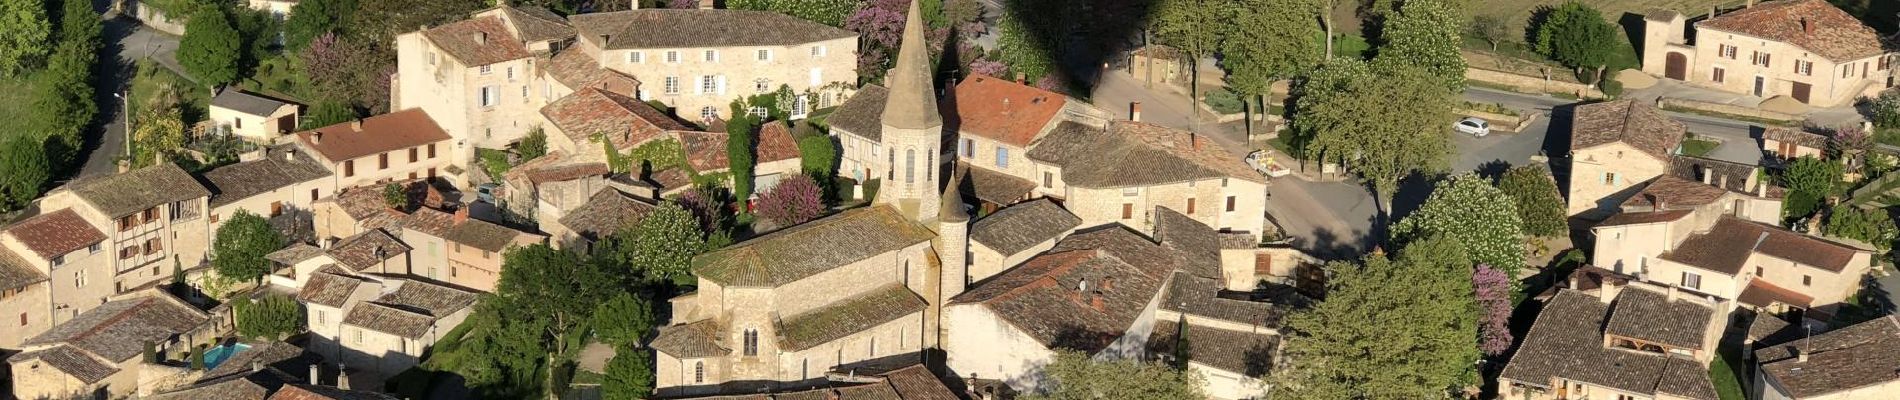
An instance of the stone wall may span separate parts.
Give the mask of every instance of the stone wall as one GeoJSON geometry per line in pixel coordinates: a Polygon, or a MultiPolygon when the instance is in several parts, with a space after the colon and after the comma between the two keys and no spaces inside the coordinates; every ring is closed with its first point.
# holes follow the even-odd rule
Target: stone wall
{"type": "Polygon", "coordinates": [[[1477,68],[1467,68],[1466,73],[1467,80],[1506,86],[1510,87],[1517,91],[1533,93],[1559,93],[1577,96],[1583,98],[1601,98],[1605,97],[1602,93],[1589,85],[1559,81],[1492,70],[1477,68]]]}
{"type": "Polygon", "coordinates": [[[124,0],[125,7],[130,8],[137,19],[145,26],[164,33],[181,36],[185,33],[185,27],[186,19],[182,17],[172,17],[165,12],[154,7],[145,6],[140,0],[124,0]]]}
{"type": "Polygon", "coordinates": [[[1657,101],[1660,108],[1671,110],[1687,110],[1732,115],[1753,118],[1787,122],[1797,121],[1801,118],[1794,115],[1749,107],[1676,98],[1661,98],[1657,101]]]}

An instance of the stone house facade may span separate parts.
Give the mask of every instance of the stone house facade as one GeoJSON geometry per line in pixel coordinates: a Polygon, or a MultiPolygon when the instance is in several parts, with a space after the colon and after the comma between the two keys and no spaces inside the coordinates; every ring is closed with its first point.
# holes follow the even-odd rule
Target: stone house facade
{"type": "Polygon", "coordinates": [[[1567,286],[1555,292],[1497,379],[1501,398],[1537,400],[1592,398],[1613,398],[1670,400],[1716,400],[1717,396],[1707,370],[1734,303],[1701,297],[1667,287],[1650,284],[1595,267],[1584,267],[1572,275],[1567,286]]]}
{"type": "Polygon", "coordinates": [[[258,143],[273,143],[277,138],[297,130],[300,105],[293,103],[234,88],[228,88],[218,92],[211,100],[208,109],[208,118],[212,123],[233,135],[258,143]]]}
{"type": "Polygon", "coordinates": [[[201,173],[201,180],[213,193],[208,202],[211,212],[208,218],[208,231],[214,240],[218,229],[240,210],[266,218],[274,218],[289,215],[302,219],[312,217],[315,204],[319,199],[335,195],[337,188],[333,174],[307,154],[297,150],[294,146],[275,146],[245,156],[246,160],[201,173]]]}
{"type": "Polygon", "coordinates": [[[19,313],[17,320],[5,325],[18,329],[17,336],[9,335],[9,347],[105,302],[118,292],[110,279],[114,274],[111,252],[106,251],[106,234],[93,226],[72,209],[63,209],[21,220],[0,233],[0,263],[7,263],[21,286],[13,290],[34,292],[44,297],[37,302],[40,307],[7,309],[19,313]],[[34,287],[41,290],[26,290],[34,287]]]}
{"type": "Polygon", "coordinates": [[[145,364],[141,357],[146,343],[151,343],[163,354],[174,354],[196,344],[208,342],[213,337],[206,327],[210,320],[207,314],[163,292],[150,290],[100,305],[27,341],[21,351],[7,358],[13,382],[13,395],[19,398],[63,398],[74,395],[129,396],[138,391],[145,364]]]}
{"type": "Polygon", "coordinates": [[[422,281],[398,278],[355,277],[320,271],[318,276],[301,291],[298,298],[312,305],[308,323],[316,337],[312,346],[318,353],[356,369],[365,370],[388,376],[414,366],[437,339],[464,322],[478,296],[473,293],[422,281]]]}
{"type": "Polygon", "coordinates": [[[471,159],[475,148],[502,148],[518,140],[534,128],[535,111],[553,99],[540,76],[547,63],[535,56],[548,54],[572,41],[574,30],[559,16],[538,7],[515,7],[501,6],[477,12],[468,19],[396,36],[397,74],[392,78],[391,109],[420,108],[439,121],[443,130],[456,139],[454,147],[441,149],[460,161],[471,159]]]}
{"type": "Polygon", "coordinates": [[[1688,18],[1673,11],[1651,12],[1645,19],[1642,71],[1693,85],[1765,98],[1787,96],[1802,103],[1822,107],[1852,105],[1858,98],[1872,96],[1892,85],[1894,54],[1883,47],[1884,38],[1853,16],[1823,0],[1782,0],[1761,3],[1699,21],[1688,27],[1688,18]]]}
{"type": "Polygon", "coordinates": [[[1684,125],[1664,115],[1652,105],[1632,100],[1615,101],[1577,106],[1573,114],[1571,145],[1571,171],[1567,194],[1569,215],[1599,218],[1609,216],[1629,195],[1630,188],[1666,173],[1671,157],[1677,150],[1686,132],[1684,125]]]}
{"type": "Polygon", "coordinates": [[[419,208],[405,219],[403,224],[402,239],[405,244],[420,250],[412,251],[410,258],[410,274],[481,292],[492,292],[502,270],[503,254],[511,248],[545,243],[546,236],[476,219],[469,218],[467,208],[458,209],[453,214],[426,208],[419,208]]]}
{"type": "Polygon", "coordinates": [[[209,246],[206,220],[209,192],[193,177],[175,165],[165,163],[114,175],[80,180],[50,192],[39,201],[40,209],[56,210],[70,208],[95,228],[106,234],[105,247],[113,272],[114,293],[130,291],[169,278],[174,263],[192,267],[204,262],[209,246]]]}
{"type": "Polygon", "coordinates": [[[451,167],[468,164],[448,151],[453,144],[449,135],[423,109],[408,109],[296,133],[294,141],[300,150],[310,155],[327,170],[334,171],[333,181],[336,188],[344,188],[426,178],[443,178],[458,182],[460,177],[447,172],[451,167]]]}

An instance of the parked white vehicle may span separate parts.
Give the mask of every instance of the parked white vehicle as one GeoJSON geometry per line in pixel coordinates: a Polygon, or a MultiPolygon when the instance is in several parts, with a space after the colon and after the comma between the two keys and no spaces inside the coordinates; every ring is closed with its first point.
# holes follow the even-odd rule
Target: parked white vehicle
{"type": "Polygon", "coordinates": [[[1470,117],[1459,120],[1453,127],[1458,132],[1472,135],[1476,137],[1482,137],[1487,136],[1490,132],[1489,122],[1480,118],[1470,117]]]}
{"type": "Polygon", "coordinates": [[[1265,150],[1257,150],[1246,155],[1244,160],[1247,165],[1256,171],[1266,176],[1273,177],[1281,177],[1290,174],[1290,169],[1273,162],[1272,157],[1266,154],[1265,150]]]}

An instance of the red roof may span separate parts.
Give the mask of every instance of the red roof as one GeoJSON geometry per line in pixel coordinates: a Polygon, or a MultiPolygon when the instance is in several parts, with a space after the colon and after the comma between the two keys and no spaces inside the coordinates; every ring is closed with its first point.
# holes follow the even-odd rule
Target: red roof
{"type": "Polygon", "coordinates": [[[337,162],[449,140],[450,136],[428,115],[420,109],[416,108],[374,116],[356,121],[345,122],[297,133],[297,138],[300,143],[316,150],[324,158],[332,162],[337,162]]]}
{"type": "Polygon", "coordinates": [[[512,35],[500,18],[490,16],[462,20],[424,31],[423,35],[450,56],[469,67],[493,64],[500,62],[531,57],[524,44],[512,35]]]}
{"type": "Polygon", "coordinates": [[[594,87],[581,89],[542,108],[541,113],[575,143],[585,143],[600,135],[613,142],[617,149],[631,149],[650,140],[663,137],[665,131],[689,129],[682,124],[647,104],[626,96],[594,87]]]}
{"type": "Polygon", "coordinates": [[[673,133],[678,136],[688,165],[696,172],[702,173],[729,168],[729,162],[727,148],[727,133],[691,131],[677,131],[673,133]]]}
{"type": "Polygon", "coordinates": [[[1067,100],[1065,96],[1038,88],[984,75],[973,74],[970,78],[958,84],[953,93],[954,100],[952,112],[958,117],[955,128],[960,132],[997,141],[1009,145],[1026,148],[1061,110],[1067,100]]]}
{"type": "Polygon", "coordinates": [[[1759,307],[1767,307],[1777,302],[1803,308],[1811,308],[1813,300],[1812,296],[1771,284],[1760,278],[1752,280],[1738,297],[1737,301],[1759,307]]]}
{"type": "Polygon", "coordinates": [[[62,209],[55,212],[35,216],[22,221],[6,230],[42,259],[49,259],[75,251],[105,240],[106,235],[92,226],[71,209],[62,209]]]}
{"type": "Polygon", "coordinates": [[[1880,54],[1884,51],[1878,33],[1851,15],[1823,0],[1785,0],[1759,4],[1703,21],[1698,26],[1739,33],[1794,45],[1835,61],[1852,61],[1880,54]]]}
{"type": "Polygon", "coordinates": [[[791,130],[783,121],[773,121],[762,126],[758,134],[758,141],[756,149],[756,155],[757,163],[763,163],[776,161],[796,159],[800,157],[796,141],[791,134],[791,130]]]}

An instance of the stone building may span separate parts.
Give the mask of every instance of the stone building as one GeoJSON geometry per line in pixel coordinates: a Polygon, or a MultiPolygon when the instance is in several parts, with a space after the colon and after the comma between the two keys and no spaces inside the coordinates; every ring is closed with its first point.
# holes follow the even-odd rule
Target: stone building
{"type": "Polygon", "coordinates": [[[1052,201],[1045,199],[1022,202],[994,212],[976,221],[970,229],[970,254],[968,280],[972,282],[984,280],[1052,248],[1057,240],[1074,232],[1082,221],[1052,201]]]}
{"type": "Polygon", "coordinates": [[[1829,145],[1830,137],[1825,135],[1809,132],[1801,128],[1777,127],[1767,127],[1762,134],[1762,148],[1784,162],[1802,157],[1809,157],[1822,158],[1829,145]]]}
{"type": "Polygon", "coordinates": [[[1749,398],[1767,400],[1865,400],[1889,398],[1900,391],[1900,376],[1893,372],[1900,369],[1900,317],[1886,316],[1825,333],[1788,341],[1756,350],[1752,355],[1757,364],[1749,398]]]}
{"type": "Polygon", "coordinates": [[[13,382],[13,395],[18,398],[64,398],[75,395],[95,395],[118,398],[136,394],[144,377],[146,364],[141,356],[149,343],[162,354],[177,354],[196,344],[205,343],[214,337],[207,314],[162,291],[149,290],[100,305],[27,341],[19,352],[7,358],[13,382]]]}
{"type": "Polygon", "coordinates": [[[4,264],[10,281],[6,303],[20,305],[5,308],[18,319],[5,322],[7,335],[0,339],[0,345],[10,348],[16,347],[27,338],[68,320],[103,303],[118,292],[110,279],[116,273],[106,248],[107,235],[69,208],[26,218],[0,232],[0,264],[4,264]]]}
{"type": "Polygon", "coordinates": [[[1690,25],[1686,16],[1673,11],[1653,11],[1644,17],[1642,71],[1697,86],[1765,98],[1787,96],[1802,103],[1822,107],[1852,105],[1857,98],[1871,96],[1893,85],[1893,53],[1884,46],[1886,39],[1858,19],[1824,0],[1781,0],[1755,4],[1751,0],[1748,7],[1723,14],[1717,14],[1690,25]]]}
{"type": "Polygon", "coordinates": [[[545,56],[570,45],[576,33],[565,19],[542,8],[499,6],[474,13],[471,18],[396,36],[397,70],[391,81],[391,110],[420,109],[439,122],[442,131],[456,139],[452,147],[439,149],[462,165],[472,157],[475,148],[503,148],[518,140],[534,128],[534,112],[554,98],[548,81],[539,77],[547,66],[545,56]]]}
{"type": "Polygon", "coordinates": [[[338,188],[331,172],[306,153],[299,151],[293,146],[275,146],[261,149],[250,159],[203,172],[199,178],[212,193],[208,202],[211,212],[208,218],[208,231],[214,236],[223,223],[240,209],[265,218],[276,218],[289,215],[301,221],[312,217],[315,204],[321,198],[334,195],[338,188]]]}
{"type": "Polygon", "coordinates": [[[1632,100],[1615,101],[1577,106],[1573,114],[1571,141],[1571,170],[1567,196],[1569,215],[1600,218],[1610,215],[1630,194],[1628,189],[1665,173],[1686,132],[1684,125],[1664,115],[1652,105],[1632,100]]]}
{"type": "Polygon", "coordinates": [[[332,179],[336,188],[343,188],[425,178],[442,178],[460,182],[459,174],[450,173],[450,169],[467,164],[468,159],[458,158],[448,151],[454,144],[449,136],[430,115],[419,109],[408,109],[295,133],[294,141],[300,150],[310,155],[327,170],[334,171],[332,179]]]}
{"type": "Polygon", "coordinates": [[[415,250],[409,252],[409,274],[479,292],[493,292],[502,270],[504,253],[513,248],[546,243],[546,236],[468,217],[467,207],[448,213],[428,208],[419,208],[408,216],[402,223],[401,241],[415,250]]]}
{"type": "Polygon", "coordinates": [[[722,395],[681,398],[700,400],[758,400],[797,399],[864,400],[956,400],[961,398],[948,388],[922,364],[910,365],[886,371],[879,368],[856,369],[826,372],[826,381],[816,388],[787,390],[770,393],[738,395],[722,395]]]}
{"type": "MultiPolygon", "coordinates": [[[[592,245],[605,237],[631,225],[655,208],[657,204],[652,197],[641,197],[615,186],[597,191],[585,202],[555,219],[543,219],[542,229],[548,233],[552,246],[563,249],[579,249],[584,252],[591,251],[592,245]]],[[[624,176],[616,180],[625,180],[624,176]]]]}
{"type": "Polygon", "coordinates": [[[1715,349],[1733,303],[1709,299],[1674,289],[1645,283],[1600,268],[1584,267],[1571,276],[1569,285],[1548,298],[1541,313],[1497,379],[1501,398],[1543,400],[1593,398],[1617,398],[1667,400],[1717,400],[1716,392],[1708,372],[1708,364],[1715,356],[1715,349]]]}
{"type": "Polygon", "coordinates": [[[143,398],[155,400],[190,400],[211,399],[234,400],[396,400],[394,396],[371,391],[349,390],[348,375],[338,375],[333,363],[327,366],[321,356],[285,342],[269,342],[231,355],[229,359],[182,387],[161,390],[143,398]],[[330,386],[321,386],[320,382],[335,382],[330,386]]]}
{"type": "Polygon", "coordinates": [[[226,88],[218,92],[210,101],[208,109],[208,118],[212,123],[231,134],[256,143],[272,143],[281,136],[295,131],[298,127],[299,104],[269,97],[235,88],[226,88]]]}
{"type": "Polygon", "coordinates": [[[372,376],[388,377],[415,365],[434,343],[465,320],[477,298],[474,293],[413,279],[351,275],[343,271],[328,270],[318,272],[298,295],[310,310],[307,314],[308,324],[313,335],[309,348],[314,352],[354,370],[360,370],[372,376]]]}

